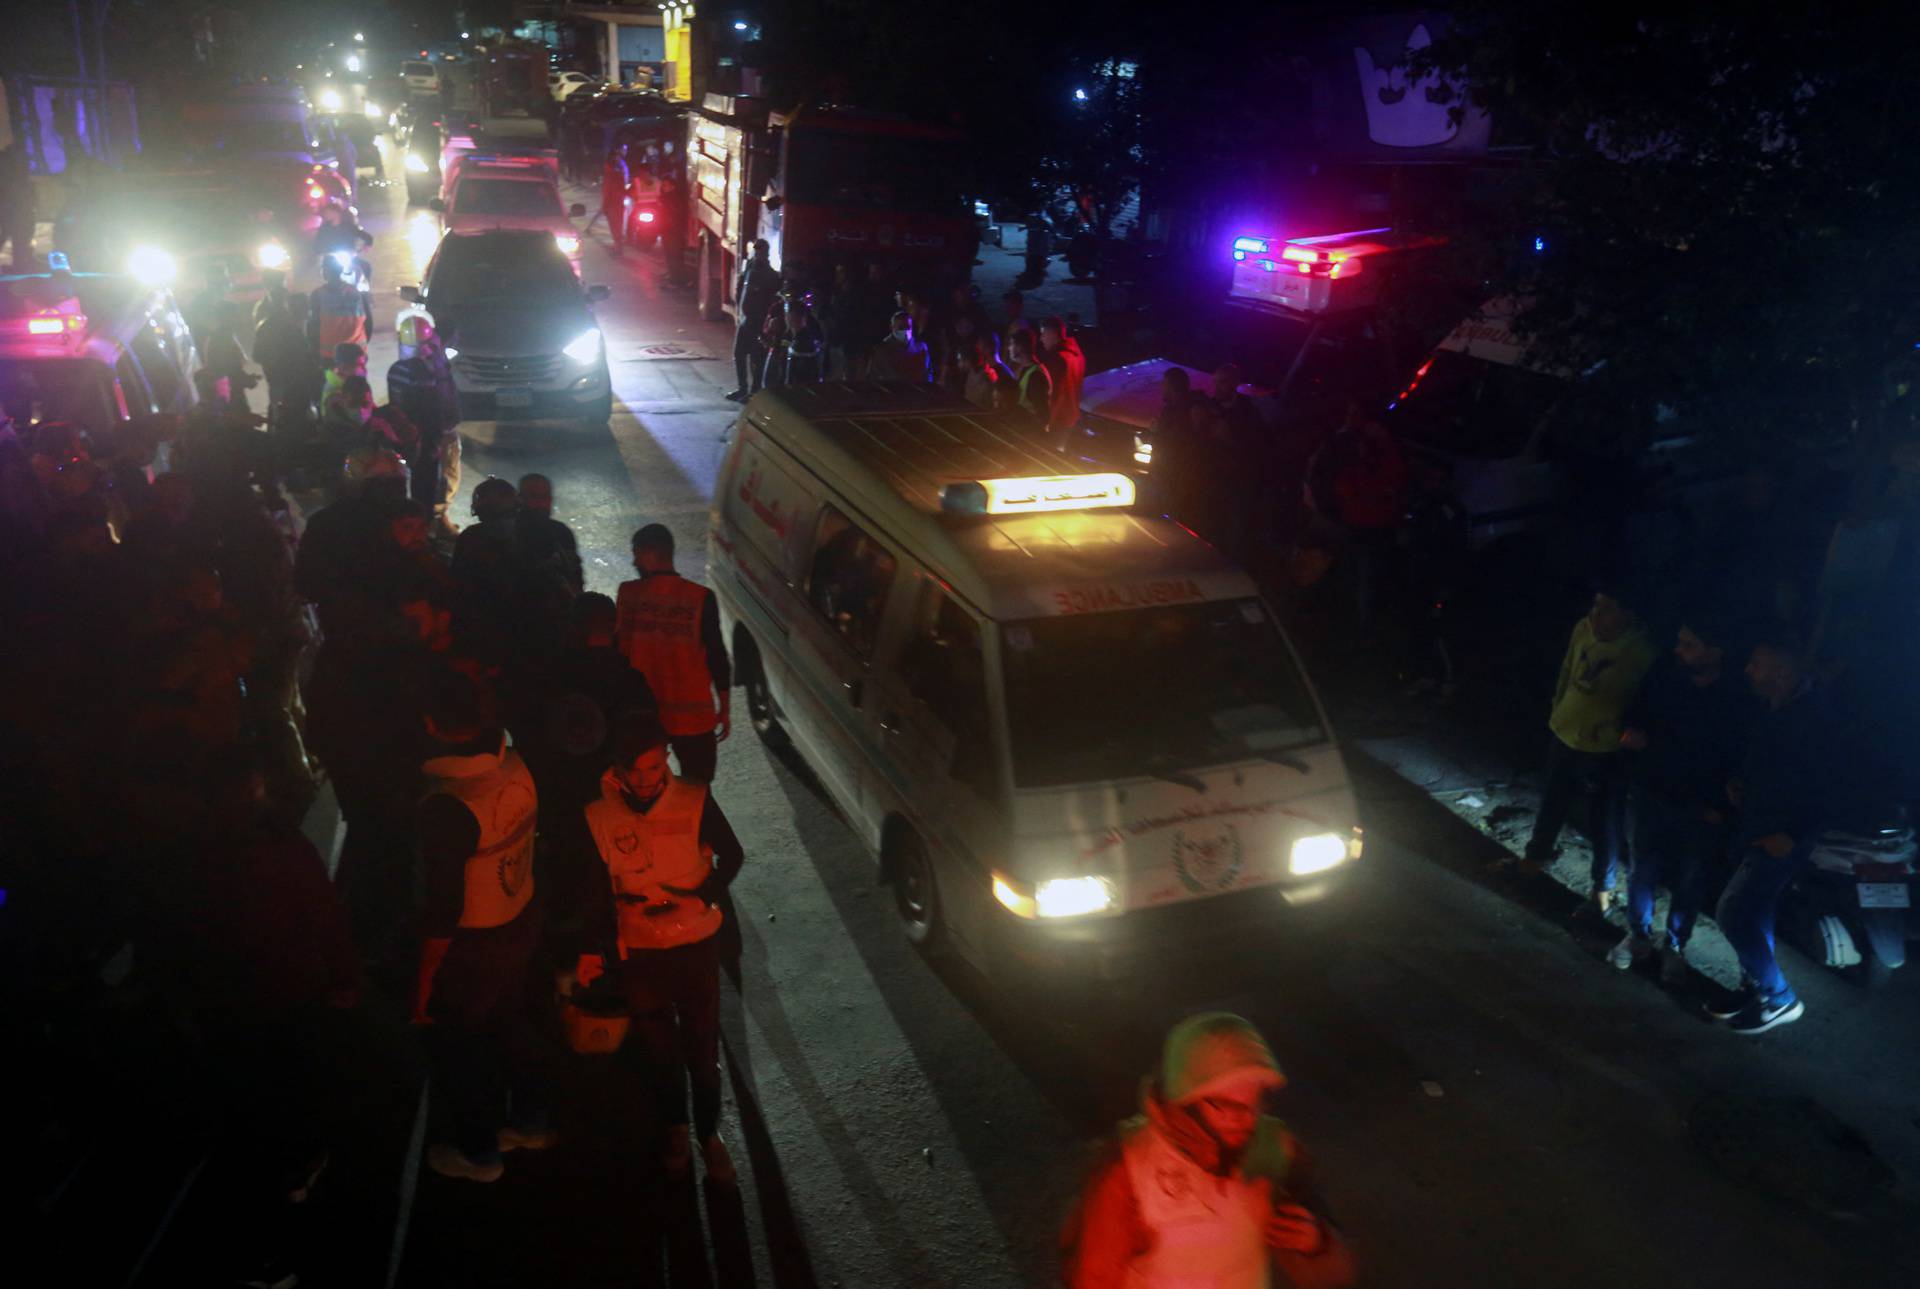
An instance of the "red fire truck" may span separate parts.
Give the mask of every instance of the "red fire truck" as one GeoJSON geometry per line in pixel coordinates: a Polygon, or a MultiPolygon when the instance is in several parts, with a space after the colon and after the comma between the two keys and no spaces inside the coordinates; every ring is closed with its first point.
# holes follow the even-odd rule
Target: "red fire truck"
{"type": "Polygon", "coordinates": [[[687,152],[688,227],[698,249],[700,307],[709,319],[731,314],[739,265],[756,238],[769,241],[772,264],[791,279],[822,282],[840,260],[882,261],[904,278],[937,278],[949,266],[964,276],[972,262],[975,233],[965,190],[964,136],[954,130],[846,108],[805,108],[771,114],[759,100],[708,93],[700,109],[690,113],[687,152]]]}

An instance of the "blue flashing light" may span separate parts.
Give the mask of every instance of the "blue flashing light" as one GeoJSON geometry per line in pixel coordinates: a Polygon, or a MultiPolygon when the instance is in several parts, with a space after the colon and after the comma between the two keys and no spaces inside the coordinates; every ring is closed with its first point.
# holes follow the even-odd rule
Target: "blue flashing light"
{"type": "Polygon", "coordinates": [[[1533,249],[1535,253],[1543,253],[1546,248],[1546,240],[1541,236],[1536,236],[1533,240],[1533,249]]]}
{"type": "Polygon", "coordinates": [[[1236,237],[1232,245],[1237,257],[1241,257],[1246,253],[1266,254],[1270,248],[1269,241],[1264,238],[1248,236],[1236,237]]]}
{"type": "Polygon", "coordinates": [[[69,257],[65,252],[57,251],[50,251],[48,255],[49,272],[71,272],[71,267],[69,257]]]}

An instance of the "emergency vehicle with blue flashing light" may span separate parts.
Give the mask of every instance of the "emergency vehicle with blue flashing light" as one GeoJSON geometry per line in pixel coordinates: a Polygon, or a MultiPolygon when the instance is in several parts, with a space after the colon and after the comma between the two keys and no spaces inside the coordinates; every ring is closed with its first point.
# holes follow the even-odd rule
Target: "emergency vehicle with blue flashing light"
{"type": "Polygon", "coordinates": [[[1376,306],[1422,251],[1443,245],[1442,239],[1374,228],[1290,239],[1253,233],[1235,237],[1231,245],[1233,267],[1224,316],[1210,341],[1189,342],[1197,352],[1179,351],[1086,378],[1080,399],[1088,430],[1103,458],[1143,473],[1152,470],[1152,422],[1159,409],[1159,386],[1168,368],[1184,366],[1196,391],[1208,389],[1213,371],[1230,362],[1246,377],[1243,387],[1271,428],[1316,423],[1337,416],[1347,400],[1382,406],[1391,396],[1390,384],[1404,369],[1398,347],[1380,321],[1376,306]]]}
{"type": "Polygon", "coordinates": [[[96,434],[105,433],[129,418],[160,414],[185,415],[199,402],[192,376],[198,361],[188,329],[164,280],[167,263],[149,258],[141,261],[148,278],[68,272],[56,251],[54,272],[0,277],[0,413],[22,427],[46,421],[64,421],[96,434]]]}
{"type": "Polygon", "coordinates": [[[816,384],[760,392],[742,411],[715,493],[708,574],[754,726],[767,739],[793,742],[878,863],[910,940],[925,946],[944,940],[984,969],[1033,968],[1103,976],[1236,933],[1283,934],[1287,915],[1334,891],[1361,851],[1354,790],[1321,705],[1275,614],[1249,577],[1176,522],[1137,511],[1132,477],[1064,461],[1017,424],[918,385],[816,384]]]}

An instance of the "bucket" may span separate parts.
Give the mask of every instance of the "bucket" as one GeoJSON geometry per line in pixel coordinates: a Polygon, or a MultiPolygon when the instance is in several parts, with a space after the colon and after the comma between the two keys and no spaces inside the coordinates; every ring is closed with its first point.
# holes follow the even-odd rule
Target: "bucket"
{"type": "Polygon", "coordinates": [[[615,1053],[625,1040],[631,1019],[625,1010],[598,1006],[569,999],[562,1004],[561,1014],[569,1045],[574,1052],[584,1055],[603,1055],[615,1053]]]}

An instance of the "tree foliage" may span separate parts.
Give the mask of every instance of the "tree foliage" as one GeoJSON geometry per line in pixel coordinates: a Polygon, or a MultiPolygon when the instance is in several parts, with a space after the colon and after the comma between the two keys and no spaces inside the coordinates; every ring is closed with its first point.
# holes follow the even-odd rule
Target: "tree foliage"
{"type": "Polygon", "coordinates": [[[1601,359],[1595,382],[1647,412],[1659,404],[1685,408],[1731,441],[1772,453],[1885,444],[1920,337],[1920,170],[1920,107],[1909,74],[1920,16],[1912,7],[1786,6],[1759,12],[1720,6],[1541,5],[1519,0],[1468,0],[1429,59],[1462,79],[1507,135],[1534,140],[1537,160],[1518,169],[1503,201],[1455,232],[1459,246],[1478,255],[1495,292],[1521,302],[1520,325],[1551,360],[1583,369],[1601,359]]]}

